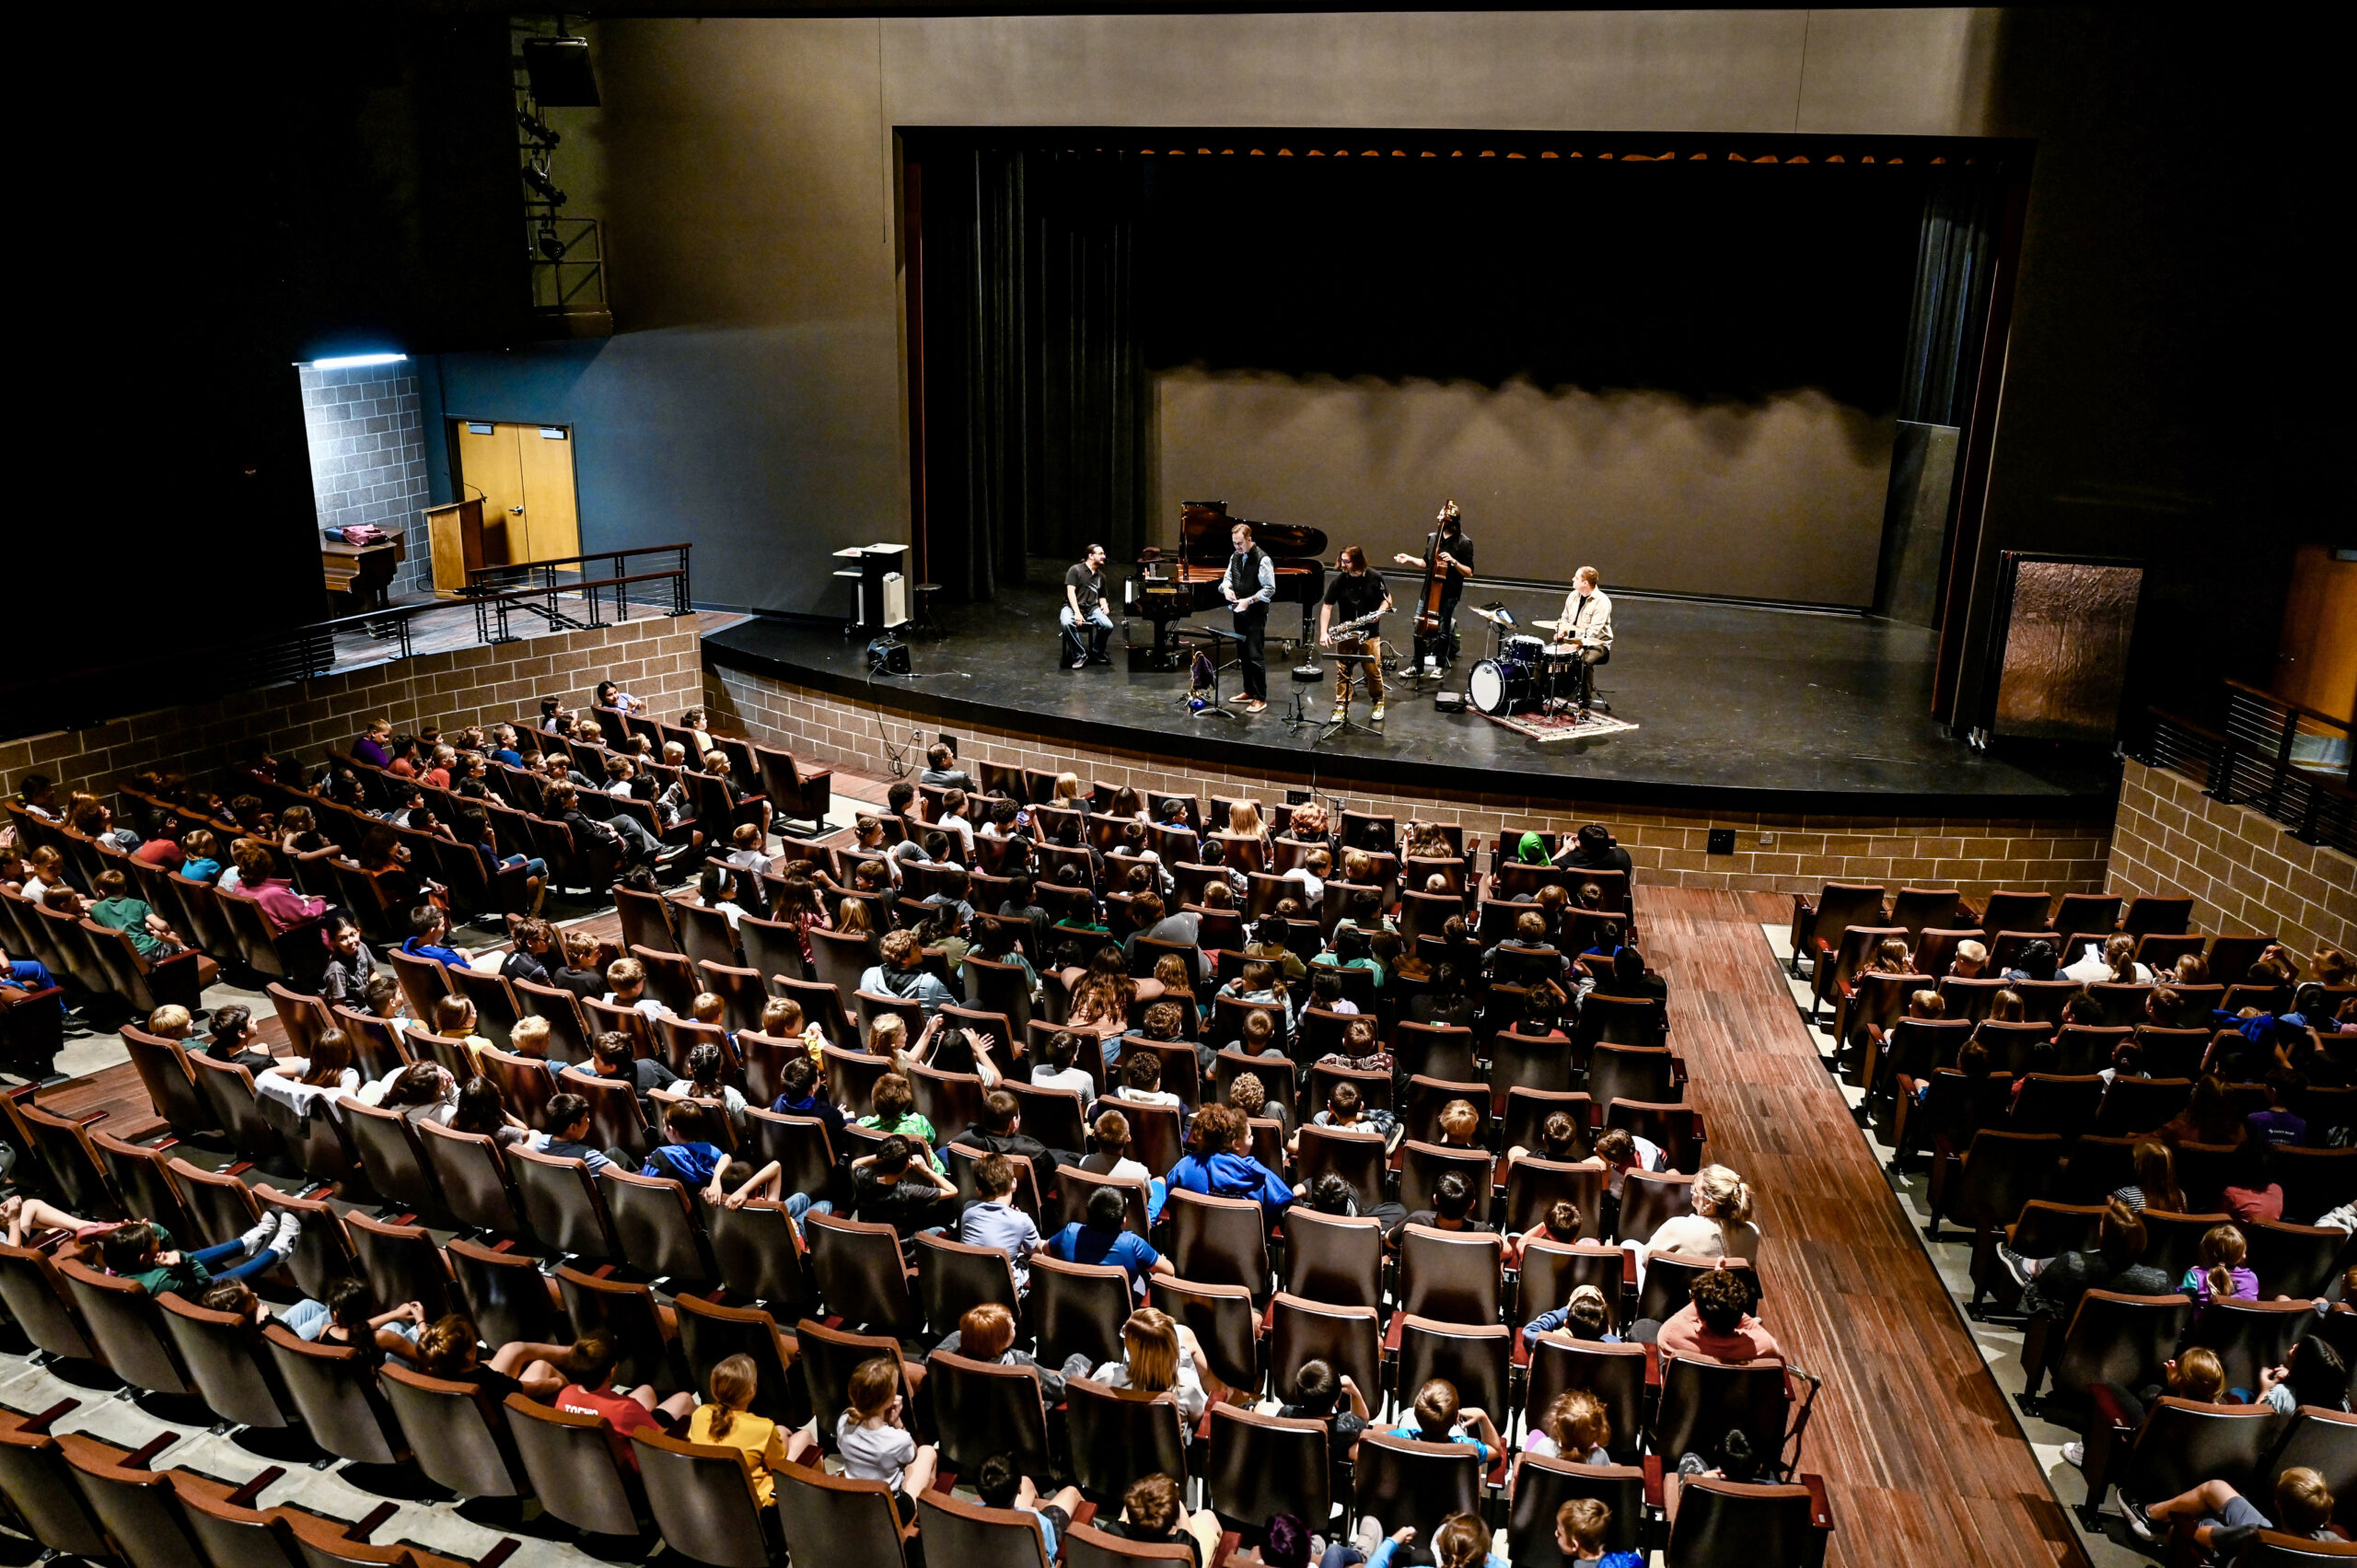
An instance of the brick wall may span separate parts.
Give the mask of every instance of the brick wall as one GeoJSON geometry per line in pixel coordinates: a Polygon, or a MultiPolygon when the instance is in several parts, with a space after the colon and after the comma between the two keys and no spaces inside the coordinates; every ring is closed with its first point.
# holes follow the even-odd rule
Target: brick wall
{"type": "Polygon", "coordinates": [[[404,734],[426,724],[447,728],[514,720],[537,713],[539,699],[553,695],[586,710],[599,679],[613,679],[667,717],[696,703],[702,679],[700,637],[695,619],[651,616],[600,629],[555,633],[514,643],[426,655],[318,679],[240,692],[215,702],[136,714],[82,731],[58,732],[0,743],[0,793],[13,794],[23,772],[40,771],[68,788],[110,796],[116,783],[148,768],[193,775],[234,763],[259,748],[316,762],[324,746],[349,744],[366,717],[384,716],[404,734]]]}
{"type": "MultiPolygon", "coordinates": [[[[2107,827],[2101,822],[1778,816],[1682,810],[1648,811],[1475,792],[1399,793],[1396,785],[1367,784],[1326,769],[1317,778],[1320,793],[1343,796],[1353,807],[1457,823],[1486,837],[1511,826],[1562,830],[1589,820],[1608,820],[1647,881],[1685,887],[1813,893],[1828,879],[1956,886],[1975,896],[1999,885],[2095,891],[2104,877],[2107,827]],[[1736,854],[1707,854],[1708,830],[1736,829],[1736,854]]],[[[705,671],[705,691],[717,724],[823,762],[886,772],[885,741],[909,749],[914,730],[929,740],[940,723],[886,706],[879,710],[736,669],[705,671]]],[[[1081,749],[1034,735],[961,724],[954,727],[966,760],[1046,770],[1073,769],[1087,780],[1180,793],[1242,795],[1282,802],[1284,789],[1308,787],[1308,774],[1237,772],[1111,749],[1081,749]]],[[[906,753],[921,767],[923,744],[906,753]]]]}
{"type": "Polygon", "coordinates": [[[2357,952],[2357,859],[2327,847],[2304,845],[2280,823],[2258,811],[2208,798],[2195,780],[2131,760],[2126,762],[2106,889],[2122,894],[2191,895],[2195,930],[2245,932],[2274,935],[2303,954],[2325,945],[2357,952]]]}
{"type": "Polygon", "coordinates": [[[432,582],[427,531],[421,512],[429,496],[418,378],[404,364],[320,369],[303,366],[299,374],[319,527],[327,528],[370,522],[404,538],[406,555],[391,585],[395,593],[424,589],[432,582]]]}

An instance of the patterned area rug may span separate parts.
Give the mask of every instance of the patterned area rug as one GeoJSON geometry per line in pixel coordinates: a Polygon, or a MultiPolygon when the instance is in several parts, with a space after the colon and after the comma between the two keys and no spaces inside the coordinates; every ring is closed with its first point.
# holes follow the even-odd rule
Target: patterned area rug
{"type": "Polygon", "coordinates": [[[1589,739],[1637,729],[1639,725],[1592,710],[1585,722],[1569,714],[1543,714],[1534,712],[1504,716],[1482,714],[1489,721],[1542,742],[1589,739]]]}

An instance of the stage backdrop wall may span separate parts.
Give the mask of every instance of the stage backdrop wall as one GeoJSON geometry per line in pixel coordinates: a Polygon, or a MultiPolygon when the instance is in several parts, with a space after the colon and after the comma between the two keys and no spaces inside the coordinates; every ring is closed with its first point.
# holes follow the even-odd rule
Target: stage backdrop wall
{"type": "Polygon", "coordinates": [[[1187,368],[1155,376],[1157,522],[1176,519],[1180,500],[1226,499],[1237,515],[1323,527],[1335,547],[1359,541],[1383,564],[1394,549],[1419,551],[1440,497],[1457,498],[1485,575],[1566,582],[1579,563],[1598,564],[1608,587],[1864,607],[1872,601],[1895,422],[1808,389],[1753,401],[1693,402],[1673,392],[1539,388],[1520,377],[1494,389],[1475,382],[1316,377],[1187,368]]]}

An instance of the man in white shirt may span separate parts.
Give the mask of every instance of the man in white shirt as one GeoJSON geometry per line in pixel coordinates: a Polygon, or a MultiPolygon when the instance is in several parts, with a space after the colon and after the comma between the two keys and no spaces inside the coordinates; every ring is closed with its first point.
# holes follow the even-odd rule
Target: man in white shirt
{"type": "Polygon", "coordinates": [[[1600,588],[1600,575],[1596,567],[1584,565],[1575,573],[1573,588],[1567,596],[1559,619],[1555,641],[1559,647],[1576,645],[1574,667],[1575,691],[1570,694],[1578,711],[1584,715],[1591,706],[1594,666],[1608,661],[1613,636],[1611,600],[1600,588]]]}

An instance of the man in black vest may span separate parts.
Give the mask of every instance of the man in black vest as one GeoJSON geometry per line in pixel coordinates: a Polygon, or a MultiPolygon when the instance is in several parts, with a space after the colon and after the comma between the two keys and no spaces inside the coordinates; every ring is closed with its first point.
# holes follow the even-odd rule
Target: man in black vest
{"type": "Polygon", "coordinates": [[[1267,675],[1265,658],[1265,629],[1276,586],[1273,563],[1255,543],[1249,524],[1238,520],[1230,530],[1234,552],[1222,582],[1222,591],[1232,609],[1235,630],[1240,640],[1242,691],[1230,701],[1241,703],[1248,713],[1260,713],[1267,707],[1267,675]]]}

